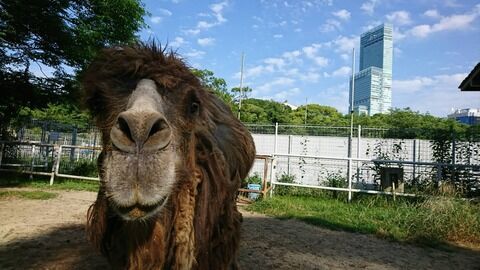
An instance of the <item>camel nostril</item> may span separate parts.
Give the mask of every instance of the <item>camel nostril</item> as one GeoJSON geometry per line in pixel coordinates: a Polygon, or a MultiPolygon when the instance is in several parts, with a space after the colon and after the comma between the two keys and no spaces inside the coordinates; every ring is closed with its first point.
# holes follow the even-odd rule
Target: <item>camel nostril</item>
{"type": "Polygon", "coordinates": [[[157,133],[158,132],[168,127],[167,124],[164,119],[158,119],[152,126],[149,133],[148,137],[150,137],[157,133]]]}
{"type": "Polygon", "coordinates": [[[117,118],[119,119],[117,120],[119,129],[121,130],[130,141],[134,142],[134,140],[132,136],[130,128],[127,121],[121,116],[117,118]]]}

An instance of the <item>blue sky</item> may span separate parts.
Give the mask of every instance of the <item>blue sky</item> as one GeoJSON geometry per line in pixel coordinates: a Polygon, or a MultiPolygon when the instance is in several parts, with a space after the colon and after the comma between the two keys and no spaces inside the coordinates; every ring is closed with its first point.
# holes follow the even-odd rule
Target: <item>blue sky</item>
{"type": "Polygon", "coordinates": [[[480,59],[480,1],[428,0],[405,1],[397,0],[374,0],[350,1],[330,0],[282,1],[268,0],[260,1],[232,0],[220,1],[152,0],[143,2],[150,15],[144,18],[149,27],[139,34],[145,40],[152,37],[163,43],[167,42],[182,55],[190,66],[213,71],[216,76],[226,79],[229,88],[239,86],[240,80],[241,53],[245,53],[244,85],[253,88],[252,97],[284,101],[296,105],[303,105],[308,97],[308,102],[332,106],[345,113],[348,107],[348,79],[351,74],[351,50],[354,45],[358,50],[360,34],[370,28],[385,22],[393,23],[394,29],[394,44],[392,106],[400,108],[409,107],[414,110],[439,116],[445,116],[454,108],[480,108],[480,93],[459,92],[458,85],[480,59]]]}

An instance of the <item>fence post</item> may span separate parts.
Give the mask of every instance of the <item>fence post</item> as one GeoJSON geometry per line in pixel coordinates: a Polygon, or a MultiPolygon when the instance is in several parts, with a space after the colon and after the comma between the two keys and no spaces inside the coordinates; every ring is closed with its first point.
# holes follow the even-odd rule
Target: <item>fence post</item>
{"type": "Polygon", "coordinates": [[[278,142],[278,122],[276,122],[275,125],[275,130],[274,145],[274,154],[278,153],[277,152],[278,142]]]}
{"type": "Polygon", "coordinates": [[[413,142],[413,157],[412,159],[413,163],[413,167],[412,178],[414,179],[412,179],[415,184],[416,182],[416,151],[417,139],[414,139],[413,142]]]}
{"type": "Polygon", "coordinates": [[[55,174],[57,165],[59,163],[59,159],[60,155],[58,153],[59,151],[57,150],[58,146],[56,145],[54,145],[53,150],[53,160],[51,172],[50,182],[50,186],[53,185],[54,181],[55,174]]]}
{"type": "MultiPolygon", "coordinates": [[[[71,145],[75,146],[76,145],[77,137],[77,129],[78,128],[74,127],[72,132],[72,136],[71,145]]],[[[75,158],[75,149],[73,146],[70,151],[70,160],[73,162],[75,158]]]]}
{"type": "Polygon", "coordinates": [[[272,197],[274,192],[274,188],[273,179],[275,177],[276,171],[276,156],[274,155],[272,155],[271,163],[270,178],[270,184],[271,188],[269,194],[270,192],[270,197],[272,197]]]}
{"type": "Polygon", "coordinates": [[[3,153],[5,144],[3,143],[1,143],[0,148],[0,168],[2,164],[3,153]]]}
{"type": "MultiPolygon", "coordinates": [[[[292,135],[289,135],[288,138],[288,154],[291,154],[292,139],[292,135]]],[[[288,157],[287,160],[287,174],[290,175],[290,157],[288,157]]]]}
{"type": "MultiPolygon", "coordinates": [[[[455,165],[456,163],[456,137],[454,132],[452,135],[452,164],[455,165]]],[[[454,182],[455,184],[455,180],[457,172],[456,166],[452,166],[451,180],[453,184],[454,182]]],[[[463,190],[463,186],[462,184],[462,188],[463,190]]]]}
{"type": "MultiPolygon", "coordinates": [[[[358,125],[357,140],[357,154],[356,156],[358,160],[360,158],[361,146],[361,125],[358,125]]],[[[356,163],[357,179],[357,185],[360,180],[360,171],[359,162],[357,159],[356,163]]]]}
{"type": "Polygon", "coordinates": [[[351,157],[349,157],[348,162],[347,176],[348,178],[348,202],[351,202],[352,198],[352,180],[351,173],[352,161],[351,157]]]}
{"type": "MultiPolygon", "coordinates": [[[[34,168],[35,151],[35,145],[32,145],[32,149],[31,153],[32,159],[31,157],[30,172],[33,172],[34,168]]],[[[28,178],[33,179],[33,174],[30,174],[30,177],[28,178]]]]}
{"type": "Polygon", "coordinates": [[[273,195],[274,188],[273,181],[274,176],[275,178],[276,168],[276,158],[275,154],[277,153],[278,145],[278,122],[276,122],[275,124],[275,128],[274,147],[274,152],[272,156],[272,164],[271,175],[270,180],[271,178],[271,184],[270,197],[274,196],[273,195]]]}

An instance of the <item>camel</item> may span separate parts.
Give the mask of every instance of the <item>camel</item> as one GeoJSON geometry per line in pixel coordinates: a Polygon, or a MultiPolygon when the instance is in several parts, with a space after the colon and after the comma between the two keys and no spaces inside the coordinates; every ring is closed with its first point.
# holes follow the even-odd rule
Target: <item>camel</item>
{"type": "Polygon", "coordinates": [[[101,51],[83,74],[82,83],[85,94],[85,102],[94,117],[97,127],[101,130],[103,149],[98,159],[100,186],[96,200],[89,209],[87,215],[87,234],[90,241],[108,260],[113,269],[238,269],[237,261],[242,217],[236,206],[236,195],[242,179],[247,176],[255,158],[255,147],[251,135],[239,120],[235,118],[228,106],[204,87],[181,58],[175,53],[151,43],[108,48],[101,51]]]}

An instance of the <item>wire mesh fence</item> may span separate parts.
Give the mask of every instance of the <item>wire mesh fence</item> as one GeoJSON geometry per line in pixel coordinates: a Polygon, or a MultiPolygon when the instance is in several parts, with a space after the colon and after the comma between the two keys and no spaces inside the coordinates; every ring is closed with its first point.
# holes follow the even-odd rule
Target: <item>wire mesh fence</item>
{"type": "MultiPolygon", "coordinates": [[[[269,155],[275,158],[269,176],[273,182],[325,187],[344,187],[350,178],[353,188],[382,191],[381,178],[387,168],[400,169],[404,191],[422,191],[427,186],[437,186],[448,182],[463,194],[471,193],[480,194],[480,139],[458,139],[453,135],[442,141],[426,138],[409,138],[415,134],[428,134],[416,131],[394,129],[355,127],[351,132],[349,127],[326,127],[309,125],[255,124],[245,124],[255,141],[257,154],[269,155]]],[[[96,163],[100,150],[96,147],[101,145],[100,132],[92,126],[78,127],[43,121],[34,121],[13,132],[15,143],[2,145],[2,153],[0,159],[0,169],[18,169],[48,173],[54,169],[55,157],[55,146],[62,145],[58,160],[57,174],[96,178],[98,173],[96,163]]],[[[261,174],[264,166],[256,160],[250,175],[261,174]]]]}

